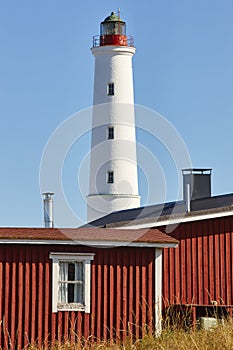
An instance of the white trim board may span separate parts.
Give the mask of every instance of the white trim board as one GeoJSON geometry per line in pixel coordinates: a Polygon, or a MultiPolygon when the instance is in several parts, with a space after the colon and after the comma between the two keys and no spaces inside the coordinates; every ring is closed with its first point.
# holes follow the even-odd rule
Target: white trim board
{"type": "Polygon", "coordinates": [[[46,245],[82,245],[96,247],[116,247],[120,246],[129,247],[145,247],[164,248],[168,247],[170,248],[175,247],[179,244],[177,243],[157,243],[135,242],[113,241],[88,241],[79,240],[81,241],[71,240],[44,240],[24,239],[0,239],[0,244],[29,244],[34,245],[32,244],[39,245],[37,244],[46,245]]]}
{"type": "Polygon", "coordinates": [[[175,224],[179,224],[187,222],[197,221],[218,218],[222,217],[231,216],[233,215],[233,211],[227,211],[223,212],[207,214],[206,214],[194,216],[189,216],[185,217],[173,218],[168,219],[159,221],[151,220],[150,222],[142,223],[138,222],[140,223],[135,222],[138,220],[133,221],[132,219],[132,223],[124,224],[126,223],[122,222],[122,226],[112,227],[110,228],[119,229],[142,229],[155,227],[166,226],[175,224]]]}
{"type": "Polygon", "coordinates": [[[161,315],[162,309],[162,259],[162,249],[155,249],[155,315],[154,313],[155,321],[155,329],[156,335],[160,335],[161,334],[162,326],[162,313],[161,315]]]}

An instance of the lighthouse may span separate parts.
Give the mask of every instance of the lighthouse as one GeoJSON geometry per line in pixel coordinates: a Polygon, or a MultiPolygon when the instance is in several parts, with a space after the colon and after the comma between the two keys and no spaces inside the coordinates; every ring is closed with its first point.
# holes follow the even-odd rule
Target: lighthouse
{"type": "Polygon", "coordinates": [[[132,208],[140,207],[140,197],[138,191],[138,179],[137,166],[136,143],[133,77],[132,60],[135,50],[133,36],[126,36],[126,23],[120,19],[120,15],[113,12],[100,25],[100,35],[93,37],[93,46],[91,50],[95,58],[94,91],[94,95],[92,121],[92,137],[90,161],[89,193],[87,197],[87,219],[89,222],[112,212],[132,208]]]}

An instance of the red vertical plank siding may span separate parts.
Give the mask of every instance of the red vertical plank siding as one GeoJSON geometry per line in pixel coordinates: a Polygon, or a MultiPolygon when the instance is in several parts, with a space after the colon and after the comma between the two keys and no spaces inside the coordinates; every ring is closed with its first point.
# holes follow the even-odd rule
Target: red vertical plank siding
{"type": "Polygon", "coordinates": [[[62,340],[66,343],[68,340],[69,335],[68,332],[68,328],[69,326],[68,321],[69,313],[67,312],[64,313],[64,319],[63,324],[64,326],[62,334],[63,332],[63,338],[62,340]]]}
{"type": "MultiPolygon", "coordinates": [[[[231,280],[231,302],[233,299],[233,262],[232,264],[233,258],[233,237],[231,233],[231,260],[230,258],[231,266],[230,272],[231,280]]],[[[232,232],[233,228],[233,224],[231,221],[229,224],[230,230],[229,228],[230,232],[232,232]]]]}
{"type": "Polygon", "coordinates": [[[226,254],[225,237],[226,239],[225,232],[225,222],[226,221],[222,220],[220,222],[220,232],[222,232],[222,234],[220,236],[220,281],[221,289],[220,300],[222,304],[225,304],[226,302],[226,293],[225,295],[226,287],[226,265],[226,261],[225,256],[226,258],[226,254]]]}
{"type": "Polygon", "coordinates": [[[84,317],[84,329],[83,334],[85,339],[88,339],[90,335],[90,314],[85,314],[84,317]]]}
{"type": "Polygon", "coordinates": [[[147,294],[148,308],[146,324],[148,325],[148,328],[149,334],[153,334],[152,333],[153,322],[152,324],[153,316],[153,290],[152,286],[153,282],[153,264],[152,262],[148,264],[148,287],[147,294]]]}
{"type": "MultiPolygon", "coordinates": [[[[16,311],[16,306],[17,301],[16,296],[16,267],[17,267],[15,262],[12,262],[12,275],[11,280],[12,278],[11,291],[11,324],[10,328],[11,332],[11,338],[12,350],[15,346],[16,338],[16,317],[15,319],[16,311]]],[[[0,272],[1,274],[1,270],[0,272]]]]}
{"type": "Polygon", "coordinates": [[[23,321],[24,298],[24,283],[23,279],[24,279],[23,259],[23,249],[20,249],[19,251],[19,255],[18,274],[18,320],[17,341],[18,347],[21,348],[23,344],[22,339],[23,332],[23,328],[22,326],[24,322],[23,321]]]}
{"type": "Polygon", "coordinates": [[[120,261],[119,261],[116,268],[116,276],[117,280],[116,287],[116,306],[117,304],[116,313],[116,336],[118,340],[120,338],[121,322],[121,312],[122,308],[121,301],[122,303],[121,289],[122,281],[121,270],[121,266],[120,261]]]}
{"type": "Polygon", "coordinates": [[[96,314],[97,322],[97,331],[96,335],[98,339],[101,339],[102,337],[102,305],[102,286],[103,288],[102,281],[102,266],[100,265],[98,265],[97,270],[97,304],[96,302],[97,308],[96,314]]]}
{"type": "Polygon", "coordinates": [[[43,304],[44,298],[43,291],[45,290],[43,280],[44,267],[43,264],[42,252],[41,250],[39,255],[38,272],[38,278],[37,282],[38,298],[37,313],[38,317],[38,331],[37,340],[39,347],[42,345],[43,337],[43,321],[44,323],[43,316],[43,304]]]}
{"type": "MultiPolygon", "coordinates": [[[[96,276],[96,265],[94,264],[93,263],[91,268],[92,272],[91,274],[92,278],[92,282],[91,299],[91,315],[92,313],[91,322],[91,334],[96,334],[96,316],[95,312],[96,306],[96,283],[97,285],[96,276]]],[[[94,337],[92,337],[91,340],[94,341],[94,337]]]]}
{"type": "MultiPolygon", "coordinates": [[[[180,264],[181,270],[180,268],[181,276],[181,303],[185,304],[187,302],[186,293],[187,276],[186,269],[186,240],[181,240],[180,243],[180,254],[181,266],[180,264]]],[[[181,233],[183,236],[184,232],[184,228],[185,227],[181,226],[181,233]]]]}
{"type": "MultiPolygon", "coordinates": [[[[175,267],[173,266],[172,268],[169,264],[169,261],[170,253],[168,248],[164,248],[163,251],[163,276],[165,276],[165,278],[163,278],[163,289],[164,303],[166,306],[168,302],[172,303],[172,299],[170,295],[169,283],[170,281],[170,269],[175,267]]],[[[176,268],[175,270],[177,271],[176,268]]]]}
{"type": "Polygon", "coordinates": [[[191,276],[192,280],[192,289],[190,297],[192,301],[192,303],[196,304],[197,302],[198,295],[197,290],[197,282],[198,276],[197,278],[198,272],[197,253],[197,239],[194,235],[195,231],[192,230],[192,228],[191,227],[192,236],[192,241],[191,239],[192,248],[191,246],[192,252],[192,272],[191,276]]]}
{"type": "Polygon", "coordinates": [[[140,284],[140,266],[136,264],[135,269],[136,270],[135,277],[135,294],[136,292],[135,301],[135,321],[134,319],[135,327],[135,331],[136,337],[139,337],[139,325],[140,319],[139,321],[140,315],[140,297],[141,293],[140,284]]]}
{"type": "Polygon", "coordinates": [[[10,281],[10,270],[9,253],[10,252],[6,251],[6,255],[5,272],[5,300],[4,311],[3,322],[4,342],[4,346],[7,350],[10,339],[9,334],[9,323],[10,307],[9,303],[10,299],[9,300],[10,292],[10,287],[9,289],[10,281]]]}
{"type": "Polygon", "coordinates": [[[146,327],[146,323],[147,305],[147,295],[146,297],[147,291],[147,273],[146,275],[147,269],[146,263],[145,261],[146,257],[142,254],[142,259],[141,270],[142,268],[141,277],[141,312],[142,316],[141,317],[142,330],[142,334],[144,337],[146,327]]]}
{"type": "Polygon", "coordinates": [[[112,339],[114,334],[114,312],[115,294],[114,275],[114,265],[113,267],[114,261],[114,255],[112,254],[110,258],[109,275],[109,294],[108,298],[109,302],[109,335],[110,339],[112,339]]]}
{"type": "Polygon", "coordinates": [[[211,300],[215,300],[219,303],[233,305],[233,286],[232,288],[233,279],[233,216],[211,219],[180,224],[170,235],[179,240],[180,242],[174,253],[172,249],[164,249],[163,256],[163,297],[168,303],[181,302],[195,303],[200,305],[211,304],[211,300]],[[177,298],[181,292],[181,299],[174,300],[172,294],[174,290],[177,298]],[[175,274],[176,278],[172,275],[175,274]]]}
{"type": "Polygon", "coordinates": [[[95,339],[108,339],[116,336],[120,339],[132,334],[141,335],[144,324],[148,324],[152,328],[155,289],[154,282],[154,270],[155,248],[118,247],[117,248],[101,249],[82,246],[76,246],[8,244],[1,244],[0,249],[0,319],[4,321],[4,330],[2,325],[0,340],[1,344],[5,349],[26,348],[28,344],[37,344],[45,348],[56,342],[73,341],[82,341],[83,337],[95,339]],[[50,252],[94,252],[95,256],[92,262],[91,272],[91,314],[76,311],[52,313],[52,263],[49,257],[50,252]]]}
{"type": "Polygon", "coordinates": [[[77,316],[77,322],[76,329],[76,333],[78,337],[78,339],[81,339],[82,337],[82,316],[80,312],[79,312],[77,316]]]}
{"type": "Polygon", "coordinates": [[[70,317],[70,338],[72,345],[75,341],[75,312],[72,311],[70,317]]]}
{"type": "Polygon", "coordinates": [[[3,280],[3,264],[4,258],[3,254],[4,250],[1,255],[0,268],[0,321],[1,319],[0,326],[1,335],[0,338],[0,347],[4,346],[3,345],[2,339],[3,327],[3,322],[2,324],[3,316],[3,303],[4,299],[3,280]]]}
{"type": "Polygon", "coordinates": [[[44,341],[45,349],[48,345],[49,329],[49,312],[51,309],[51,304],[50,293],[51,287],[50,276],[51,274],[49,262],[47,261],[45,264],[45,274],[44,279],[45,289],[44,294],[45,294],[44,313],[44,341]]]}
{"type": "MultiPolygon", "coordinates": [[[[197,247],[198,265],[198,272],[197,276],[198,278],[197,282],[198,286],[198,299],[197,303],[199,304],[203,304],[204,302],[204,289],[203,282],[204,278],[203,273],[203,265],[204,267],[203,260],[203,242],[202,229],[200,232],[200,236],[198,236],[197,241],[197,247]]],[[[197,229],[201,229],[198,226],[197,224],[197,229]]]]}
{"type": "MultiPolygon", "coordinates": [[[[108,283],[108,265],[105,264],[107,263],[104,263],[103,268],[103,300],[108,300],[108,290],[109,292],[108,283]]],[[[107,329],[108,321],[108,306],[107,302],[104,302],[103,309],[103,328],[104,326],[103,333],[103,338],[106,339],[107,339],[108,335],[108,327],[107,329]]]]}
{"type": "Polygon", "coordinates": [[[192,236],[190,226],[188,223],[187,228],[188,236],[186,240],[186,272],[187,276],[186,281],[186,302],[188,303],[192,303],[191,293],[190,293],[192,290],[192,263],[191,265],[192,259],[192,252],[191,248],[192,236]]]}
{"type": "Polygon", "coordinates": [[[209,227],[208,246],[207,248],[208,252],[209,259],[208,264],[209,284],[209,289],[210,301],[216,300],[214,298],[214,286],[215,282],[214,269],[214,253],[215,255],[214,249],[213,230],[213,224],[211,220],[209,227]]]}
{"type": "Polygon", "coordinates": [[[208,228],[207,223],[205,220],[202,225],[202,245],[203,265],[203,299],[204,304],[209,304],[209,299],[210,301],[209,294],[209,273],[208,269],[209,265],[208,244],[208,228]]]}
{"type": "Polygon", "coordinates": [[[226,294],[226,304],[230,305],[229,304],[231,303],[232,287],[232,276],[231,271],[232,253],[232,248],[231,241],[232,243],[230,229],[229,220],[226,220],[225,224],[226,238],[226,285],[227,289],[226,294]]]}
{"type": "MultiPolygon", "coordinates": [[[[57,336],[58,344],[61,344],[62,342],[63,329],[62,325],[63,321],[63,316],[64,312],[58,312],[57,315],[57,336]]],[[[78,333],[79,336],[81,332],[80,330],[80,333],[78,333]]]]}
{"type": "MultiPolygon", "coordinates": [[[[215,284],[215,300],[218,300],[220,295],[220,262],[219,258],[220,254],[219,247],[219,234],[217,233],[215,233],[214,238],[214,249],[215,253],[214,266],[215,284]]],[[[214,226],[214,231],[216,228],[216,223],[214,226]]]]}
{"type": "Polygon", "coordinates": [[[25,267],[25,285],[24,304],[24,347],[26,347],[29,341],[30,337],[29,333],[30,321],[30,266],[29,262],[26,262],[25,267]]]}
{"type": "Polygon", "coordinates": [[[133,260],[133,256],[132,253],[129,257],[129,277],[128,296],[128,301],[129,305],[128,309],[129,314],[128,319],[128,329],[130,337],[132,337],[133,333],[133,326],[134,322],[133,318],[134,306],[134,299],[135,294],[134,289],[134,269],[133,260]]]}
{"type": "Polygon", "coordinates": [[[56,340],[56,321],[57,315],[54,313],[52,313],[51,318],[51,345],[53,346],[55,344],[56,340]]]}
{"type": "MultiPolygon", "coordinates": [[[[171,275],[170,284],[169,282],[170,288],[170,292],[172,303],[180,303],[181,301],[181,287],[180,289],[181,283],[181,271],[180,266],[181,262],[180,255],[180,249],[176,249],[172,248],[171,251],[170,267],[171,275]],[[179,268],[174,269],[173,266],[179,266],[179,268]]],[[[180,239],[180,235],[179,233],[176,239],[180,239]]],[[[167,301],[170,302],[170,300],[167,301]]]]}
{"type": "MultiPolygon", "coordinates": [[[[127,278],[128,268],[127,266],[123,266],[123,281],[122,288],[123,286],[122,298],[122,319],[123,333],[122,338],[124,339],[126,338],[127,324],[127,288],[128,288],[127,283],[127,278]]],[[[126,254],[126,259],[128,259],[128,257],[126,254]]]]}
{"type": "Polygon", "coordinates": [[[32,274],[31,277],[31,318],[30,316],[31,322],[31,342],[33,346],[34,344],[34,343],[36,339],[36,309],[37,293],[34,291],[37,291],[36,278],[37,277],[36,270],[36,264],[33,260],[31,263],[32,274]]]}

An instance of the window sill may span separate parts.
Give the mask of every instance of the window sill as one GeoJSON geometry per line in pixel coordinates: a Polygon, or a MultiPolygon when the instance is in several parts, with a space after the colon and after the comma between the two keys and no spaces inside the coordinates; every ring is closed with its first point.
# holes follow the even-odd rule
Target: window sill
{"type": "Polygon", "coordinates": [[[83,304],[77,303],[58,303],[57,306],[57,311],[85,311],[85,306],[83,304]]]}

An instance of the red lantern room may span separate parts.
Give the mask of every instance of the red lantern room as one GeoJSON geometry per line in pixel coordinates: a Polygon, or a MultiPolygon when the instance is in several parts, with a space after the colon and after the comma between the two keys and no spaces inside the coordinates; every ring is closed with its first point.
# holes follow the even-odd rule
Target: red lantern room
{"type": "Polygon", "coordinates": [[[112,45],[117,46],[134,46],[133,37],[131,36],[127,36],[126,33],[126,23],[120,19],[120,16],[115,14],[116,13],[112,12],[111,15],[106,18],[100,25],[100,37],[96,35],[93,39],[93,47],[100,46],[112,45]]]}

